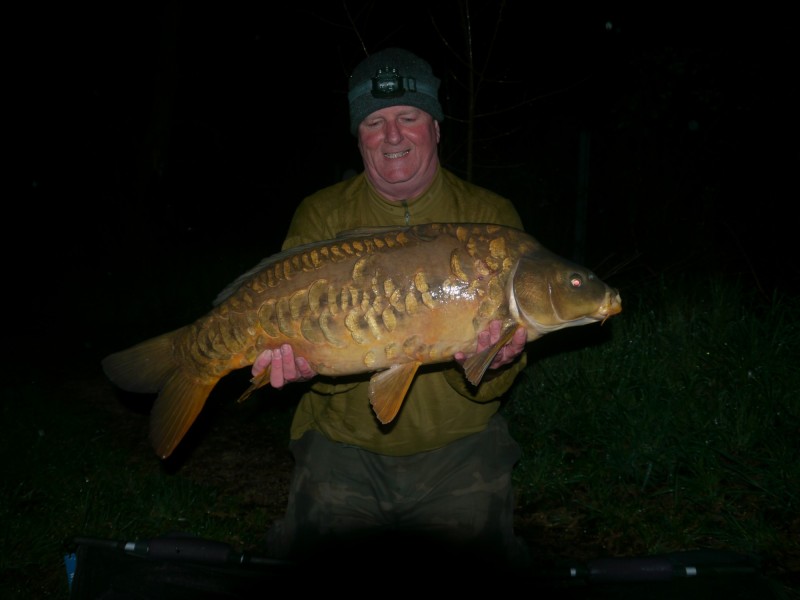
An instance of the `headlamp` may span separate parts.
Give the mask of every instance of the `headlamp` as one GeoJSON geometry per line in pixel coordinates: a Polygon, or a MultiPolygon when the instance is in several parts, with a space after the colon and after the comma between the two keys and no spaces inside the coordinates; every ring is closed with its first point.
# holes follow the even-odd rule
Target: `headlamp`
{"type": "Polygon", "coordinates": [[[404,96],[406,88],[410,91],[416,91],[416,80],[413,78],[405,78],[401,77],[396,68],[386,66],[377,69],[375,76],[371,79],[372,83],[371,92],[372,96],[376,98],[394,98],[404,96]]]}
{"type": "Polygon", "coordinates": [[[416,92],[436,98],[437,94],[437,88],[422,82],[418,83],[416,77],[402,77],[396,67],[383,66],[376,70],[375,76],[354,87],[348,94],[348,101],[352,103],[357,98],[368,93],[375,99],[387,99],[403,97],[408,92],[416,92]]]}

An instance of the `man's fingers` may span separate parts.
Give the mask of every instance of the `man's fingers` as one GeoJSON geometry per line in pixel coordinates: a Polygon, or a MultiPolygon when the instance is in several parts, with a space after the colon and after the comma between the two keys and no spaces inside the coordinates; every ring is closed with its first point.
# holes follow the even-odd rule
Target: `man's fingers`
{"type": "Polygon", "coordinates": [[[502,329],[502,322],[499,320],[492,320],[489,325],[489,343],[487,345],[496,343],[500,338],[501,333],[502,329]]]}
{"type": "Polygon", "coordinates": [[[298,379],[297,369],[292,347],[288,344],[282,345],[280,350],[281,354],[281,359],[283,370],[283,376],[284,382],[290,382],[298,379]]]}
{"type": "Polygon", "coordinates": [[[252,366],[251,371],[252,376],[256,377],[262,374],[271,363],[272,361],[272,350],[265,350],[258,356],[252,366]]]}
{"type": "Polygon", "coordinates": [[[527,332],[524,327],[519,327],[515,332],[514,336],[511,343],[515,350],[517,354],[523,350],[527,342],[527,332]]]}
{"type": "Polygon", "coordinates": [[[301,378],[306,379],[310,379],[314,377],[316,373],[310,366],[306,359],[302,357],[297,357],[295,363],[298,372],[301,378]]]}
{"type": "MultiPolygon", "coordinates": [[[[496,355],[490,366],[491,369],[496,369],[509,363],[513,362],[516,358],[524,349],[527,339],[527,331],[520,326],[515,332],[512,338],[496,355]]],[[[494,325],[495,321],[491,323],[490,328],[494,325]]],[[[499,339],[499,334],[495,340],[499,339]]]]}
{"type": "MultiPolygon", "coordinates": [[[[492,344],[491,333],[489,330],[483,330],[478,334],[476,352],[480,352],[487,347],[492,344]]],[[[495,337],[495,341],[499,338],[495,337]]]]}
{"type": "Polygon", "coordinates": [[[313,378],[317,374],[311,367],[306,359],[302,357],[295,357],[291,345],[285,344],[279,348],[265,350],[257,357],[251,368],[253,378],[263,374],[266,369],[270,367],[270,385],[275,388],[281,388],[287,383],[313,378]]]}
{"type": "Polygon", "coordinates": [[[281,351],[280,349],[272,350],[272,359],[271,364],[272,366],[270,374],[270,383],[275,388],[282,388],[285,382],[284,371],[284,363],[281,351]]]}

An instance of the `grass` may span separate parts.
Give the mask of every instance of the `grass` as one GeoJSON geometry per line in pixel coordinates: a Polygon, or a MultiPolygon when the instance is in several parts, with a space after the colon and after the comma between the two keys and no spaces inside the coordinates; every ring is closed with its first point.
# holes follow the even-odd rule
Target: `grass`
{"type": "MultiPolygon", "coordinates": [[[[770,572],[782,577],[800,571],[800,370],[798,298],[779,296],[761,298],[734,280],[693,280],[687,277],[622,288],[624,312],[603,325],[562,331],[529,345],[529,366],[515,384],[503,409],[524,452],[515,473],[520,519],[534,531],[561,540],[553,552],[619,556],[660,553],[697,548],[727,549],[760,557],[770,572]]],[[[111,415],[100,409],[110,389],[96,365],[105,340],[117,334],[107,328],[95,337],[84,337],[83,348],[56,370],[32,362],[10,368],[3,391],[3,453],[8,458],[0,485],[3,547],[0,584],[11,598],[68,597],[63,558],[74,536],[138,540],[176,530],[227,542],[239,548],[254,548],[275,514],[239,488],[235,491],[158,464],[146,443],[146,408],[111,415]],[[120,435],[120,422],[131,431],[120,435]]],[[[250,423],[285,446],[293,403],[282,402],[267,410],[254,410],[250,423]]],[[[146,296],[137,313],[124,316],[141,327],[152,311],[163,311],[163,298],[146,296]]],[[[188,288],[178,294],[209,299],[221,285],[204,279],[202,292],[188,288]]],[[[90,308],[99,321],[119,319],[116,312],[101,316],[99,303],[90,308]]],[[[170,306],[182,306],[181,298],[169,298],[170,306]]]]}
{"type": "MultiPolygon", "coordinates": [[[[68,597],[68,588],[63,557],[74,550],[73,537],[125,540],[147,539],[171,532],[187,532],[203,538],[223,540],[239,548],[254,548],[276,514],[253,505],[243,494],[226,496],[225,489],[184,474],[155,459],[146,441],[146,414],[116,415],[116,420],[130,418],[136,423],[128,432],[125,424],[109,420],[110,413],[86,396],[87,391],[71,391],[55,382],[33,381],[4,389],[3,420],[7,427],[2,449],[9,460],[0,484],[0,521],[3,552],[0,556],[0,581],[6,598],[68,597]]],[[[280,439],[289,428],[290,409],[285,406],[258,420],[265,435],[280,439]]],[[[114,404],[114,394],[106,395],[107,402],[114,404]]]]}
{"type": "Polygon", "coordinates": [[[746,292],[741,285],[717,281],[700,284],[689,281],[662,283],[646,292],[623,291],[625,312],[609,324],[613,332],[592,332],[598,343],[585,345],[586,337],[574,331],[575,348],[564,335],[531,345],[532,364],[517,384],[505,409],[525,453],[516,473],[521,512],[568,506],[583,516],[584,534],[610,554],[659,553],[699,547],[726,548],[763,557],[779,557],[792,550],[797,571],[800,501],[800,369],[798,343],[797,299],[774,297],[768,302],[746,292]]]}

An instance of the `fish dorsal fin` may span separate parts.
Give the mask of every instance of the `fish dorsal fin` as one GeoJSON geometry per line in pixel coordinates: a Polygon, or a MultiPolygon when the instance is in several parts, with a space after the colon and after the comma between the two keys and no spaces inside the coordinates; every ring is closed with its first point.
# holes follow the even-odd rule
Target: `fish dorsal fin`
{"type": "Polygon", "coordinates": [[[390,231],[402,231],[411,228],[407,226],[363,226],[361,227],[344,230],[338,232],[335,239],[343,239],[355,237],[382,235],[390,231]]]}
{"type": "Polygon", "coordinates": [[[389,424],[397,415],[413,379],[419,367],[423,363],[417,362],[412,362],[401,364],[396,364],[373,375],[370,380],[368,393],[371,405],[379,421],[383,424],[389,424]]]}
{"type": "Polygon", "coordinates": [[[467,359],[464,363],[464,370],[467,378],[470,383],[476,386],[480,383],[484,374],[496,355],[513,337],[516,330],[519,326],[517,323],[512,321],[505,325],[497,342],[491,346],[476,354],[467,359]]]}

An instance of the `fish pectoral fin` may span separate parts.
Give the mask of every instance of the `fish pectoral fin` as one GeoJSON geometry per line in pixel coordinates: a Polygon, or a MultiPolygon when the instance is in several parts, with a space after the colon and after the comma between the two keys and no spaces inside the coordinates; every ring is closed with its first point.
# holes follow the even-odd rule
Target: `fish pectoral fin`
{"type": "Polygon", "coordinates": [[[396,364],[373,375],[370,380],[368,393],[370,402],[379,421],[383,424],[388,424],[394,419],[399,411],[414,377],[419,367],[423,363],[417,362],[411,362],[402,364],[396,364]]]}
{"type": "Polygon", "coordinates": [[[496,343],[473,355],[464,362],[464,368],[465,374],[469,382],[476,386],[480,383],[487,369],[497,354],[513,337],[519,325],[513,321],[506,324],[500,335],[496,343]]]}
{"type": "Polygon", "coordinates": [[[260,375],[253,377],[250,381],[251,384],[236,401],[240,403],[244,401],[256,390],[270,384],[270,376],[271,368],[269,365],[260,375]]]}
{"type": "Polygon", "coordinates": [[[157,454],[163,459],[169,457],[187,432],[201,411],[216,382],[199,382],[180,371],[176,371],[169,379],[159,394],[153,406],[150,417],[150,440],[157,454]]]}

